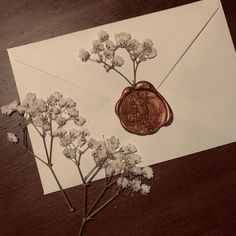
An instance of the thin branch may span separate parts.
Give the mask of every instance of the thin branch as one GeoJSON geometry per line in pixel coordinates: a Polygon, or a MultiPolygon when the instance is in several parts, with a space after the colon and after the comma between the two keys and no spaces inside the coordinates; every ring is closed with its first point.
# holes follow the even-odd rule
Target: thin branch
{"type": "Polygon", "coordinates": [[[121,72],[116,69],[117,68],[112,67],[111,69],[112,69],[122,76],[133,88],[133,84],[127,79],[128,78],[124,76],[121,72]]]}
{"type": "Polygon", "coordinates": [[[84,178],[86,180],[90,177],[88,176],[92,176],[91,175],[95,170],[95,169],[99,167],[97,166],[96,164],[91,170],[84,178]]]}
{"type": "Polygon", "coordinates": [[[120,75],[132,86],[133,86],[132,82],[130,82],[130,80],[123,74],[118,70],[112,66],[111,66],[103,61],[101,61],[104,65],[108,66],[109,69],[111,70],[111,69],[115,71],[120,75]]]}
{"type": "Polygon", "coordinates": [[[89,210],[87,214],[88,215],[91,213],[101,199],[105,193],[107,189],[107,186],[103,188],[103,189],[95,200],[93,204],[89,210]]]}
{"type": "Polygon", "coordinates": [[[52,161],[52,155],[53,143],[54,137],[52,135],[52,123],[51,116],[49,117],[50,119],[50,149],[49,160],[50,164],[52,161]]]}
{"type": "Polygon", "coordinates": [[[136,84],[136,71],[135,64],[135,60],[132,60],[133,66],[133,72],[134,78],[133,83],[136,84]]]}
{"type": "Polygon", "coordinates": [[[71,203],[66,193],[60,183],[52,167],[52,165],[48,165],[49,169],[50,169],[52,174],[53,174],[54,178],[55,179],[58,186],[63,195],[64,198],[68,206],[70,211],[73,212],[74,212],[75,209],[73,208],[71,203]]]}
{"type": "Polygon", "coordinates": [[[83,184],[86,184],[86,182],[84,178],[79,164],[77,162],[77,168],[79,172],[81,180],[82,180],[83,184]]]}
{"type": "Polygon", "coordinates": [[[48,166],[48,163],[46,162],[42,159],[29,150],[25,147],[23,147],[23,151],[24,150],[40,161],[46,165],[48,166]]]}
{"type": "Polygon", "coordinates": [[[87,213],[87,185],[86,184],[82,185],[84,186],[84,217],[86,217],[87,213]]]}
{"type": "Polygon", "coordinates": [[[46,136],[42,136],[44,146],[46,154],[46,155],[48,162],[49,164],[50,162],[50,160],[48,151],[46,142],[45,137],[46,136]]]}
{"type": "Polygon", "coordinates": [[[88,184],[92,182],[92,181],[98,173],[102,168],[102,166],[99,166],[98,168],[92,175],[87,182],[88,184]]]}
{"type": "Polygon", "coordinates": [[[87,214],[88,215],[92,212],[97,205],[98,203],[104,195],[107,189],[113,185],[113,184],[117,182],[115,181],[111,182],[111,183],[106,185],[95,200],[93,204],[89,210],[87,214]]]}
{"type": "Polygon", "coordinates": [[[118,197],[121,191],[117,191],[114,195],[103,204],[96,210],[94,212],[87,216],[88,219],[90,219],[98,213],[110,203],[117,197],[118,197]]]}
{"type": "Polygon", "coordinates": [[[86,218],[83,218],[80,228],[79,233],[78,231],[78,236],[82,236],[83,231],[86,223],[87,222],[86,218]]]}
{"type": "Polygon", "coordinates": [[[104,163],[109,159],[113,157],[112,155],[110,158],[108,154],[106,158],[107,159],[104,159],[102,163],[98,166],[98,168],[89,179],[87,182],[87,183],[91,183],[91,182],[102,168],[103,168],[104,163]]]}
{"type": "Polygon", "coordinates": [[[83,154],[88,150],[91,148],[88,146],[82,151],[81,150],[81,154],[83,154]]]}
{"type": "Polygon", "coordinates": [[[31,123],[36,130],[39,134],[42,138],[43,136],[43,135],[38,128],[34,125],[33,120],[32,123],[31,123]]]}
{"type": "Polygon", "coordinates": [[[141,62],[141,61],[137,62],[136,63],[136,67],[134,71],[134,75],[135,83],[136,85],[137,79],[137,71],[138,67],[141,62]]]}

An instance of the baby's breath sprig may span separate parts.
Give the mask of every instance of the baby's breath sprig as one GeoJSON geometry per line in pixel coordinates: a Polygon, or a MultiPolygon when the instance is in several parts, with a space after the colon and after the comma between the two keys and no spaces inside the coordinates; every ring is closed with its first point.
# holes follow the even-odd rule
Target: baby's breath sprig
{"type": "Polygon", "coordinates": [[[131,86],[135,86],[137,79],[137,70],[140,63],[156,57],[157,53],[156,49],[153,45],[153,43],[150,39],[146,39],[141,42],[131,37],[131,34],[124,32],[118,33],[114,35],[115,42],[113,42],[107,32],[102,30],[98,34],[98,38],[92,42],[92,48],[90,52],[83,48],[79,49],[79,56],[83,63],[89,61],[102,64],[106,71],[108,73],[111,69],[117,73],[125,79],[131,86]],[[133,66],[133,80],[128,79],[124,74],[120,72],[117,68],[123,66],[124,62],[125,62],[123,58],[119,55],[117,55],[117,49],[123,49],[127,51],[132,62],[133,66]],[[92,54],[95,55],[92,59],[92,54]]]}
{"type": "MultiPolygon", "coordinates": [[[[78,235],[81,236],[86,223],[90,220],[116,198],[124,191],[133,192],[140,192],[145,195],[150,192],[150,187],[142,182],[143,179],[149,179],[153,178],[153,171],[151,167],[142,167],[138,166],[141,162],[141,157],[137,152],[136,148],[133,144],[121,145],[117,137],[113,136],[106,139],[103,136],[103,140],[98,140],[91,138],[87,138],[89,134],[87,130],[83,130],[81,134],[73,131],[69,134],[76,139],[74,140],[72,139],[64,145],[65,148],[63,152],[64,156],[72,161],[77,166],[84,188],[84,215],[78,235]],[[102,169],[104,172],[104,187],[90,207],[86,206],[88,202],[87,197],[87,187],[102,169]],[[94,165],[86,176],[83,174],[80,168],[80,161],[84,153],[90,150],[94,161],[94,165]],[[110,198],[106,199],[102,205],[99,204],[109,189],[111,194],[110,198]],[[75,138],[79,135],[79,140],[75,138]]],[[[61,138],[61,143],[64,143],[63,139],[67,139],[67,133],[65,133],[61,138]]]]}
{"type": "MultiPolygon", "coordinates": [[[[86,121],[84,117],[80,116],[79,112],[76,106],[76,102],[70,98],[64,98],[59,92],[55,92],[45,100],[38,98],[32,93],[28,93],[25,98],[20,104],[15,101],[1,108],[2,113],[9,116],[15,112],[17,112],[22,116],[23,124],[22,126],[25,131],[28,125],[32,125],[40,136],[45,150],[46,159],[38,156],[28,149],[26,141],[24,142],[23,149],[33,157],[37,159],[49,168],[54,178],[68,205],[70,211],[74,211],[69,199],[59,181],[53,168],[53,161],[54,159],[52,151],[55,137],[59,139],[59,144],[63,149],[62,153],[67,159],[75,164],[82,182],[84,195],[83,214],[83,218],[78,232],[78,236],[82,236],[85,225],[88,221],[92,219],[102,210],[114,200],[123,193],[127,192],[126,196],[130,196],[131,193],[139,192],[144,195],[150,192],[150,186],[142,182],[145,179],[152,179],[154,173],[151,167],[141,167],[141,157],[138,153],[136,147],[132,144],[121,145],[118,137],[112,136],[106,139],[103,135],[103,140],[97,140],[91,137],[89,131],[83,127],[86,121]],[[101,190],[92,204],[88,207],[88,187],[100,171],[104,171],[104,186],[101,190]],[[89,158],[84,154],[90,152],[94,162],[87,174],[82,172],[81,163],[82,158],[89,158]],[[76,127],[68,130],[66,128],[66,123],[72,121],[76,127]],[[49,138],[49,146],[46,141],[46,137],[49,138]],[[108,192],[109,198],[104,197],[108,192]]],[[[18,137],[13,133],[7,133],[7,140],[19,146],[18,137]]],[[[100,34],[100,40],[102,40],[102,34],[100,34]]],[[[103,34],[103,40],[107,39],[103,34]]]]}
{"type": "MultiPolygon", "coordinates": [[[[64,133],[63,128],[69,121],[73,121],[75,125],[82,126],[85,122],[85,118],[79,115],[79,111],[76,107],[76,102],[70,98],[64,98],[58,91],[52,94],[45,100],[36,97],[36,94],[32,93],[28,93],[25,98],[20,104],[16,101],[13,102],[1,108],[2,113],[9,116],[16,112],[20,114],[22,118],[22,126],[24,133],[23,142],[24,144],[22,148],[33,157],[37,159],[42,163],[48,167],[52,174],[59,188],[62,193],[70,211],[74,211],[74,209],[53,168],[53,153],[52,153],[54,141],[55,137],[59,137],[64,133]],[[26,134],[28,124],[34,127],[40,137],[41,137],[45,152],[46,159],[36,155],[30,150],[28,149],[26,139],[27,135],[26,134]],[[50,141],[49,146],[47,143],[45,138],[49,137],[50,141]]],[[[18,137],[12,133],[7,133],[7,140],[17,145],[18,141],[18,137]]]]}

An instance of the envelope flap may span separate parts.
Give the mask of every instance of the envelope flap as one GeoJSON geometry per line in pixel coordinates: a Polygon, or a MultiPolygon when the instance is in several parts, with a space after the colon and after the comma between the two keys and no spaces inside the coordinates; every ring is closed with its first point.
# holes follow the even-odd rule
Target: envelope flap
{"type": "MultiPolygon", "coordinates": [[[[98,31],[104,29],[112,36],[118,32],[124,31],[132,33],[133,37],[139,40],[146,38],[152,39],[158,51],[158,57],[143,63],[138,72],[138,80],[150,80],[156,87],[176,62],[180,56],[203,27],[209,19],[218,6],[218,0],[207,0],[151,14],[97,27],[92,29],[82,31],[19,47],[15,48],[9,50],[9,55],[15,59],[17,63],[23,63],[67,81],[83,88],[88,88],[92,91],[106,97],[117,100],[121,92],[127,84],[119,75],[112,71],[107,74],[101,65],[88,62],[86,64],[82,63],[78,57],[78,50],[82,47],[89,49],[91,48],[91,43],[96,37],[98,31]],[[97,87],[97,82],[101,85],[98,91],[97,87]],[[143,25],[142,30],[136,25],[143,25]],[[155,74],[152,72],[155,67],[155,74]]],[[[131,65],[128,61],[128,57],[126,54],[125,61],[125,66],[120,69],[125,74],[132,80],[132,69],[131,65]]]]}

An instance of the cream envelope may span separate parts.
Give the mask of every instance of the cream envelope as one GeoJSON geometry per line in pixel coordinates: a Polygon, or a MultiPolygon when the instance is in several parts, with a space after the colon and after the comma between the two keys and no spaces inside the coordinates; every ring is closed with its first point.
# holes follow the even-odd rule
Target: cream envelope
{"type": "MultiPolygon", "coordinates": [[[[58,91],[75,99],[78,103],[81,114],[87,117],[87,126],[94,137],[101,139],[103,134],[107,137],[114,134],[119,137],[122,143],[130,142],[136,145],[143,158],[143,164],[148,165],[175,158],[235,141],[236,137],[236,59],[235,52],[221,4],[218,0],[205,0],[191,4],[114,23],[54,38],[47,40],[10,49],[8,51],[20,98],[24,97],[27,92],[35,92],[40,97],[46,98],[51,92],[58,91]],[[173,70],[158,90],[166,99],[174,111],[174,121],[171,126],[163,128],[154,135],[146,136],[139,136],[128,133],[121,127],[119,120],[114,111],[115,104],[124,89],[128,85],[119,75],[112,72],[106,73],[101,65],[88,62],[83,64],[78,57],[79,48],[91,48],[91,44],[100,30],[106,30],[113,37],[114,33],[121,32],[130,32],[133,37],[139,40],[151,38],[158,51],[158,56],[154,59],[145,62],[140,66],[137,80],[149,80],[154,86],[158,87],[169,72],[173,70]]],[[[61,148],[56,148],[53,153],[55,157],[54,166],[60,180],[65,188],[80,184],[79,177],[76,169],[70,161],[65,159],[61,153],[61,148]]],[[[58,190],[50,172],[41,163],[37,163],[45,195],[58,190]]],[[[34,151],[38,156],[45,156],[42,142],[33,129],[30,129],[30,136],[34,151]]],[[[93,163],[92,157],[88,156],[83,161],[83,171],[88,172],[93,163]]],[[[129,63],[121,69],[124,74],[131,76],[131,68],[129,63]]],[[[126,64],[128,61],[128,56],[124,54],[126,64]]],[[[97,178],[103,178],[102,172],[97,178]]]]}

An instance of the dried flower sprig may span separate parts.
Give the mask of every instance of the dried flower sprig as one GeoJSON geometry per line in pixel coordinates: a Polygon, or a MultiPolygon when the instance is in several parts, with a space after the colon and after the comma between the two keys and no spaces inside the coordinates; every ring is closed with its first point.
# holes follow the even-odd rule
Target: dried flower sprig
{"type": "MultiPolygon", "coordinates": [[[[36,155],[27,147],[27,144],[24,140],[24,145],[22,148],[49,168],[59,188],[62,193],[70,211],[74,211],[70,201],[66,193],[61,185],[53,168],[53,157],[52,153],[54,140],[55,138],[60,136],[63,129],[67,122],[72,121],[78,126],[82,127],[85,122],[85,118],[79,115],[79,111],[76,107],[76,102],[70,98],[64,98],[59,92],[55,92],[48,97],[45,102],[42,98],[37,98],[34,93],[28,93],[25,98],[20,104],[16,101],[13,102],[1,108],[2,113],[9,116],[15,112],[18,112],[22,117],[22,121],[24,130],[24,134],[26,133],[28,125],[32,125],[42,139],[43,144],[45,152],[46,160],[43,158],[36,155]],[[46,141],[48,135],[51,143],[48,145],[46,141]]],[[[11,133],[8,133],[7,137],[9,141],[10,141],[16,144],[19,141],[15,134],[11,133]]],[[[25,134],[23,139],[25,140],[25,134]]]]}
{"type": "MultiPolygon", "coordinates": [[[[35,128],[42,139],[45,150],[46,160],[36,155],[27,148],[26,141],[23,149],[47,166],[51,171],[71,211],[74,210],[53,169],[53,158],[52,154],[53,142],[55,138],[59,138],[59,143],[63,148],[62,154],[76,165],[83,185],[84,195],[84,213],[80,228],[78,232],[78,236],[82,236],[85,224],[115,199],[126,191],[128,197],[131,193],[140,192],[145,195],[149,193],[151,188],[149,185],[142,183],[142,179],[152,179],[154,173],[151,167],[140,167],[141,161],[141,156],[137,153],[137,149],[133,144],[121,145],[118,137],[112,136],[106,139],[98,140],[89,137],[90,133],[87,129],[83,127],[86,121],[84,117],[80,116],[75,101],[70,98],[64,98],[60,93],[55,92],[45,100],[37,98],[34,93],[28,93],[21,104],[15,101],[1,108],[2,113],[8,116],[15,112],[21,113],[25,129],[29,124],[35,128]],[[88,207],[88,201],[87,188],[100,171],[104,171],[104,186],[92,204],[88,207]],[[84,174],[80,168],[82,158],[88,158],[83,155],[90,151],[94,161],[94,164],[88,173],[84,174]],[[73,121],[77,128],[66,130],[65,126],[68,121],[73,121]],[[46,136],[50,137],[50,145],[48,149],[46,141],[46,136]],[[108,191],[110,192],[108,199],[103,199],[108,191]]],[[[11,133],[7,133],[7,140],[17,145],[19,139],[15,134],[11,133]]]]}
{"type": "Polygon", "coordinates": [[[153,42],[149,39],[146,39],[141,42],[131,37],[131,34],[124,32],[118,33],[114,35],[115,42],[113,42],[107,32],[102,30],[98,34],[98,38],[92,42],[92,48],[90,52],[85,49],[81,48],[79,51],[79,56],[83,63],[89,61],[102,64],[106,71],[107,72],[113,70],[121,76],[132,86],[136,85],[137,79],[137,70],[140,63],[156,57],[157,53],[157,49],[153,46],[153,42]],[[125,62],[123,58],[119,55],[117,55],[117,49],[123,49],[127,51],[132,62],[133,66],[133,80],[128,79],[124,74],[120,72],[117,68],[122,66],[125,62]],[[96,55],[93,59],[91,54],[96,55]]]}
{"type": "Polygon", "coordinates": [[[135,146],[131,144],[121,146],[118,138],[114,136],[107,139],[103,138],[103,140],[96,140],[92,138],[87,139],[88,133],[87,129],[80,132],[73,130],[69,132],[70,136],[73,137],[70,141],[65,143],[63,140],[67,139],[68,133],[65,133],[61,138],[61,143],[65,148],[63,152],[64,156],[72,161],[77,166],[84,188],[84,215],[78,235],[82,235],[83,229],[86,223],[94,217],[99,212],[104,208],[112,201],[116,198],[125,190],[129,191],[129,193],[139,191],[143,194],[148,194],[150,191],[150,186],[142,183],[142,179],[149,179],[153,178],[153,171],[151,167],[142,167],[136,166],[141,163],[141,156],[138,154],[135,146]],[[104,188],[103,188],[90,208],[87,207],[87,187],[101,170],[103,170],[105,178],[104,188]],[[83,154],[90,150],[94,161],[94,165],[86,176],[83,174],[80,168],[80,162],[83,154]],[[106,200],[103,204],[97,207],[105,194],[109,189],[112,194],[110,198],[106,200]]]}

